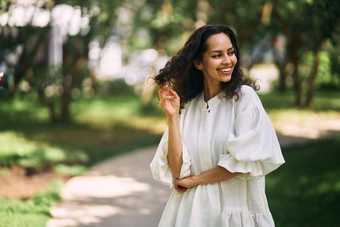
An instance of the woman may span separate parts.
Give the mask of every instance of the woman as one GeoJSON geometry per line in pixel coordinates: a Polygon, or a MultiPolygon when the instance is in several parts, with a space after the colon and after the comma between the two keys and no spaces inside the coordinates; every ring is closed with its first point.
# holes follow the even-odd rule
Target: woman
{"type": "Polygon", "coordinates": [[[164,210],[159,226],[207,227],[230,226],[236,227],[245,226],[274,226],[274,222],[270,213],[265,193],[265,175],[279,167],[284,161],[274,129],[255,91],[254,83],[244,78],[240,66],[240,57],[235,35],[229,28],[221,25],[207,25],[198,29],[193,33],[184,46],[165,66],[155,78],[156,83],[160,85],[159,94],[160,104],[167,116],[168,127],[161,140],[155,156],[150,165],[154,179],[175,188],[164,210]]]}

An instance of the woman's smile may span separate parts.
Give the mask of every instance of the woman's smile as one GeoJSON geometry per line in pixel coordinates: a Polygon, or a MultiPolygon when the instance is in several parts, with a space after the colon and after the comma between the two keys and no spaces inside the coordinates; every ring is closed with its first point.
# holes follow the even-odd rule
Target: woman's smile
{"type": "Polygon", "coordinates": [[[225,75],[230,75],[232,72],[232,68],[230,67],[228,68],[224,68],[218,69],[219,72],[225,75]]]}

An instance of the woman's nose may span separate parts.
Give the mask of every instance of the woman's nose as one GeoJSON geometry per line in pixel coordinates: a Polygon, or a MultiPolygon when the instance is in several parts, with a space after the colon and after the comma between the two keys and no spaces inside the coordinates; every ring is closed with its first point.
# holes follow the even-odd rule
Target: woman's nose
{"type": "Polygon", "coordinates": [[[221,63],[227,64],[231,62],[231,61],[228,55],[226,53],[223,58],[223,62],[221,63]]]}

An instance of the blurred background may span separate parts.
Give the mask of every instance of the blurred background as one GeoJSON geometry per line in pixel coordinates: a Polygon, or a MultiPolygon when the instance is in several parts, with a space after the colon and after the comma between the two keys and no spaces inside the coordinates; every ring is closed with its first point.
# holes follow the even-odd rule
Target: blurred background
{"type": "Polygon", "coordinates": [[[232,28],[237,35],[242,57],[242,67],[246,75],[256,80],[261,87],[259,94],[265,108],[277,131],[287,163],[267,178],[268,200],[278,226],[336,226],[340,221],[336,212],[340,203],[340,168],[338,163],[340,154],[340,26],[340,2],[335,0],[245,0],[241,1],[221,0],[84,0],[80,1],[70,0],[0,0],[0,226],[12,226],[14,219],[17,227],[29,222],[34,226],[39,226],[50,218],[49,211],[52,204],[60,199],[58,195],[65,181],[74,176],[81,175],[96,163],[139,148],[157,144],[166,126],[163,113],[159,107],[152,78],[183,45],[191,33],[197,28],[206,24],[225,24],[232,28]]]}

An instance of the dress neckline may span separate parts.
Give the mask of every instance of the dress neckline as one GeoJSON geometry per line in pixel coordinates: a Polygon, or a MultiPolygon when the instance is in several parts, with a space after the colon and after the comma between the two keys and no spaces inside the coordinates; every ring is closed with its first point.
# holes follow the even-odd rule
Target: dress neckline
{"type": "Polygon", "coordinates": [[[201,107],[205,109],[214,107],[216,105],[222,101],[221,93],[219,93],[210,99],[206,102],[204,99],[204,93],[203,91],[200,95],[199,102],[201,107]]]}

